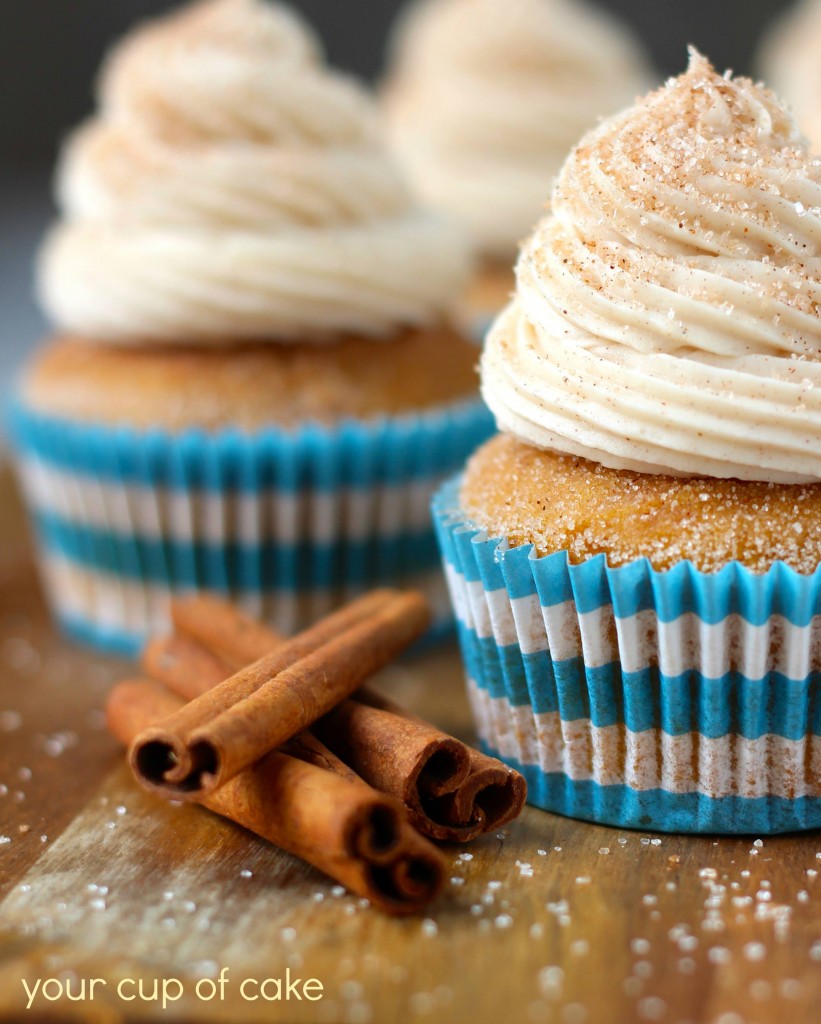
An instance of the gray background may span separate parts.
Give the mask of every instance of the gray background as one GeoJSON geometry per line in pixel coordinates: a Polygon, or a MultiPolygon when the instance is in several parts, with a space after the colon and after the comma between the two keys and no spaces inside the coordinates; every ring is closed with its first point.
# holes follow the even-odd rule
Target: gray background
{"type": "MultiPolygon", "coordinates": [[[[0,0],[0,311],[0,392],[4,392],[21,356],[46,329],[31,299],[31,269],[37,242],[53,214],[49,197],[49,180],[57,144],[67,129],[91,110],[93,78],[104,50],[134,21],[175,6],[170,0],[0,0]]],[[[686,44],[694,42],[720,66],[750,73],[757,39],[768,22],[789,4],[789,0],[598,0],[630,21],[644,38],[662,72],[670,74],[683,70],[686,44]]],[[[370,77],[378,76],[383,57],[385,36],[402,0],[293,0],[324,35],[331,62],[370,77]]]]}

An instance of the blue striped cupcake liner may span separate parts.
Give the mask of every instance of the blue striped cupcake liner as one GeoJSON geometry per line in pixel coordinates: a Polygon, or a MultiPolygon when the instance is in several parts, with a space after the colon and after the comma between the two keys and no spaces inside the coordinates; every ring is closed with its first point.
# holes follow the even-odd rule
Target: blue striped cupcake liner
{"type": "Polygon", "coordinates": [[[168,433],[76,423],[38,414],[17,397],[10,411],[10,435],[18,473],[33,523],[46,590],[57,617],[72,637],[113,652],[133,656],[149,634],[167,626],[170,596],[204,590],[225,594],[286,633],[295,631],[365,589],[380,584],[419,587],[432,599],[435,615],[434,635],[454,627],[429,511],[431,495],[493,431],[492,417],[477,398],[415,415],[323,427],[313,424],[297,430],[269,429],[252,435],[238,431],[168,433]]]}
{"type": "Polygon", "coordinates": [[[460,478],[447,483],[434,498],[434,517],[459,633],[471,701],[483,746],[526,775],[531,803],[565,815],[618,826],[673,832],[773,834],[821,827],[821,570],[803,577],[781,562],[761,576],[734,562],[715,574],[700,573],[689,561],[659,573],[644,559],[612,569],[603,555],[572,565],[565,551],[537,558],[531,545],[515,548],[471,524],[459,507],[460,478]]]}

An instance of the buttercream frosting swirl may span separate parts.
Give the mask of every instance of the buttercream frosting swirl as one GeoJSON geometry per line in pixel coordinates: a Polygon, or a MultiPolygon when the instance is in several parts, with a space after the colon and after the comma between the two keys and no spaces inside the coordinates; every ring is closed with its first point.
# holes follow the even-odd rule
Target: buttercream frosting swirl
{"type": "Polygon", "coordinates": [[[553,208],[524,247],[517,266],[517,294],[489,333],[482,365],[483,393],[501,428],[534,445],[590,458],[608,467],[645,472],[804,483],[821,479],[821,161],[811,158],[794,121],[771,92],[747,79],[718,75],[704,58],[693,52],[688,72],[589,134],[567,159],[553,195],[553,208]]]}
{"type": "Polygon", "coordinates": [[[99,115],[77,131],[67,143],[57,178],[63,220],[47,241],[41,262],[40,287],[43,304],[60,327],[105,341],[322,340],[346,332],[386,338],[404,326],[422,325],[440,316],[467,272],[464,242],[455,226],[418,209],[384,143],[375,101],[357,82],[322,66],[320,45],[308,28],[284,7],[255,0],[204,0],[137,30],[112,53],[101,74],[99,115]]]}
{"type": "Polygon", "coordinates": [[[764,39],[758,59],[758,63],[765,80],[791,107],[801,130],[807,135],[814,150],[821,150],[821,0],[801,0],[780,17],[764,39]]]}
{"type": "Polygon", "coordinates": [[[471,232],[479,249],[489,257],[512,260],[516,247],[540,215],[552,181],[572,144],[601,117],[628,105],[650,85],[648,67],[637,44],[625,27],[579,0],[419,0],[400,22],[395,36],[393,66],[385,90],[385,105],[395,146],[423,198],[458,217],[471,232]]]}

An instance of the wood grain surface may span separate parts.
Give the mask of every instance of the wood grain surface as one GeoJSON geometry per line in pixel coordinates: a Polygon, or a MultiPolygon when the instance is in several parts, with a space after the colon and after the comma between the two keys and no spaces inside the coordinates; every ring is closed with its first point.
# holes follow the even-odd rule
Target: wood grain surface
{"type": "MultiPolygon", "coordinates": [[[[149,797],[132,784],[115,744],[104,733],[101,709],[107,687],[125,672],[123,664],[76,649],[55,635],[43,608],[12,486],[5,475],[0,482],[0,1005],[0,1021],[188,1021],[382,1024],[386,1022],[616,1024],[655,1020],[675,1024],[817,1024],[821,1016],[821,834],[766,839],[661,836],[596,827],[529,808],[518,822],[466,848],[447,847],[452,876],[445,897],[424,916],[399,922],[380,915],[299,862],[197,807],[171,805],[149,797]],[[242,998],[258,993],[259,982],[284,977],[317,979],[324,985],[321,1001],[269,1002],[242,998]],[[49,1002],[39,993],[28,1011],[25,987],[50,978],[69,982],[76,997],[84,980],[98,979],[93,999],[49,1002]],[[162,1009],[162,987],[175,996],[175,978],[184,995],[162,1009]],[[227,968],[223,999],[216,981],[227,968]]],[[[466,739],[471,728],[455,649],[386,671],[379,684],[400,700],[466,739]]]]}

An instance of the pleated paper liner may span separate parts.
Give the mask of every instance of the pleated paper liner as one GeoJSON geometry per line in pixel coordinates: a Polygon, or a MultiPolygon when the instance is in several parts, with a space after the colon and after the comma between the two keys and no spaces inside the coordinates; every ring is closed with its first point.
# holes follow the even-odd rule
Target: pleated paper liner
{"type": "Polygon", "coordinates": [[[821,572],[802,577],[781,562],[761,576],[734,562],[716,574],[704,574],[687,561],[666,572],[655,572],[645,559],[612,569],[602,555],[572,566],[565,551],[537,558],[531,547],[513,548],[473,526],[459,510],[459,479],[446,484],[433,501],[437,530],[457,622],[477,728],[485,748],[526,774],[531,802],[565,815],[620,826],[676,832],[773,833],[818,828],[821,822],[821,572]]]}
{"type": "Polygon", "coordinates": [[[436,612],[435,635],[452,630],[453,620],[445,590],[429,508],[431,494],[493,431],[492,417],[477,399],[415,415],[291,431],[272,429],[251,435],[237,431],[169,433],[73,423],[37,414],[17,400],[11,409],[10,432],[17,469],[35,529],[43,576],[55,614],[69,632],[84,642],[128,655],[137,652],[148,634],[165,625],[170,595],[208,589],[231,597],[284,632],[293,632],[363,590],[379,584],[421,587],[432,599],[436,612]]]}

